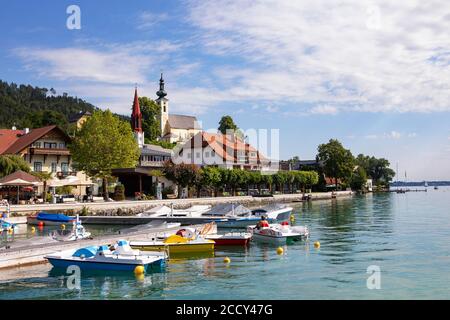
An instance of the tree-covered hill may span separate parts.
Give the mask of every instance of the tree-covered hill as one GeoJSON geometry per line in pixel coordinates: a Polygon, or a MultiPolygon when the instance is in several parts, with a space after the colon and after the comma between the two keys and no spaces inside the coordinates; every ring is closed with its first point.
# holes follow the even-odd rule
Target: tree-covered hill
{"type": "Polygon", "coordinates": [[[18,128],[33,128],[56,124],[64,129],[68,129],[68,122],[70,115],[83,111],[94,112],[97,108],[91,104],[83,100],[76,97],[72,97],[65,93],[61,95],[57,94],[53,88],[49,89],[45,88],[34,87],[30,85],[18,85],[14,83],[8,83],[0,80],[0,128],[9,128],[14,125],[18,128]]]}

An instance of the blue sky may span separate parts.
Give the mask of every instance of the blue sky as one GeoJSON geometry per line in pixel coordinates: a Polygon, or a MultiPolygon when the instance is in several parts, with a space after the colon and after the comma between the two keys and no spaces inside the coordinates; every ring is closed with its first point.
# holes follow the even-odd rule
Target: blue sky
{"type": "Polygon", "coordinates": [[[41,86],[78,96],[102,108],[109,108],[118,113],[129,114],[136,82],[141,96],[155,97],[160,71],[164,71],[171,113],[196,114],[205,129],[216,128],[220,117],[225,114],[231,115],[242,129],[280,129],[280,153],[282,160],[297,155],[303,159],[314,158],[318,144],[337,138],[355,154],[361,153],[387,158],[394,169],[398,163],[402,178],[407,170],[409,180],[450,179],[450,8],[445,1],[410,1],[403,3],[391,1],[341,1],[337,4],[329,1],[154,1],[61,1],[0,1],[0,80],[41,86]],[[66,8],[73,3],[81,8],[81,30],[71,30],[66,28],[66,8]]]}

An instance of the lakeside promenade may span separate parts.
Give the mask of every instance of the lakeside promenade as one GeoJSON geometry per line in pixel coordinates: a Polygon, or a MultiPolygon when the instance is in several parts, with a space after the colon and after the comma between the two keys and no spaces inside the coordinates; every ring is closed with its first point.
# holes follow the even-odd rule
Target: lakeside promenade
{"type": "MultiPolygon", "coordinates": [[[[135,200],[121,201],[83,203],[77,202],[73,203],[51,204],[15,205],[11,205],[11,216],[9,220],[14,223],[26,223],[26,217],[34,213],[42,211],[55,212],[71,212],[76,214],[84,209],[93,215],[131,215],[139,213],[151,208],[162,205],[172,206],[176,209],[182,209],[194,205],[213,205],[225,203],[239,203],[251,207],[255,207],[272,203],[281,203],[298,202],[302,201],[303,194],[282,194],[270,197],[235,196],[229,197],[190,198],[184,199],[173,199],[138,201],[135,200]]],[[[353,191],[339,191],[337,192],[323,192],[311,193],[311,200],[324,200],[333,198],[333,194],[337,197],[351,196],[353,191]]]]}

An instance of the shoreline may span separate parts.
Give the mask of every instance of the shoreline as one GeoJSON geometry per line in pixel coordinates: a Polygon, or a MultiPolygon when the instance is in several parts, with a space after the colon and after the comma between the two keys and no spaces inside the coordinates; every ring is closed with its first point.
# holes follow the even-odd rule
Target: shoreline
{"type": "MultiPolygon", "coordinates": [[[[154,207],[164,205],[173,205],[174,209],[184,209],[193,205],[213,205],[229,203],[239,203],[249,207],[256,207],[266,205],[272,203],[285,203],[304,202],[307,200],[302,200],[303,194],[284,194],[271,197],[238,196],[228,197],[202,198],[172,199],[140,201],[133,200],[112,202],[80,203],[48,204],[20,205],[12,205],[8,221],[19,224],[26,223],[26,217],[41,211],[52,212],[62,212],[68,214],[78,214],[85,209],[90,213],[89,216],[132,216],[154,207]]],[[[350,191],[340,191],[336,192],[325,192],[311,193],[311,201],[333,199],[335,194],[336,198],[353,196],[354,192],[350,191]]],[[[80,217],[87,216],[80,214],[80,217]]]]}

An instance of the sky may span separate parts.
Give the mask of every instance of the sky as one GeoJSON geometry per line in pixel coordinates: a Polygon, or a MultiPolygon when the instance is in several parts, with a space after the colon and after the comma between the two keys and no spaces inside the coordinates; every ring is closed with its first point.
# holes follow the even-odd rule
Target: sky
{"type": "Polygon", "coordinates": [[[360,153],[388,159],[393,169],[399,168],[399,179],[404,180],[406,170],[408,181],[450,179],[450,4],[446,1],[383,1],[261,0],[215,1],[111,0],[67,1],[63,0],[13,1],[0,0],[0,80],[49,88],[81,98],[103,109],[108,108],[120,114],[130,114],[135,84],[140,95],[155,99],[160,72],[164,73],[171,113],[196,115],[205,129],[217,128],[221,115],[230,114],[241,129],[279,129],[279,151],[281,160],[297,156],[301,159],[315,159],[318,145],[332,138],[340,140],[355,155],[360,153]],[[66,21],[73,22],[73,11],[66,12],[71,4],[80,7],[80,29],[69,29],[66,21]]]}

